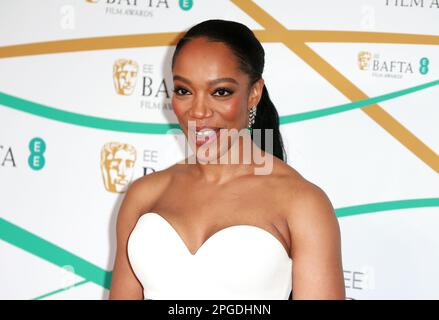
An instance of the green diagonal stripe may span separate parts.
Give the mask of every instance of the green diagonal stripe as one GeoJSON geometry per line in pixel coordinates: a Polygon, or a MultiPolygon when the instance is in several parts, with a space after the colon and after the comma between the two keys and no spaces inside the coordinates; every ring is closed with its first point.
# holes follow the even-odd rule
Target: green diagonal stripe
{"type": "Polygon", "coordinates": [[[31,300],[40,300],[48,297],[59,293],[64,292],[73,288],[80,286],[89,282],[88,280],[84,280],[66,288],[62,288],[45,294],[37,297],[31,300]]]}
{"type": "Polygon", "coordinates": [[[110,288],[112,273],[105,270],[54,244],[37,236],[26,230],[1,218],[0,219],[0,239],[20,248],[43,259],[60,267],[67,265],[71,265],[73,267],[76,274],[91,282],[108,289],[110,288]]]}
{"type": "Polygon", "coordinates": [[[280,118],[280,124],[284,124],[296,122],[327,116],[338,113],[344,112],[355,109],[375,104],[380,102],[385,101],[405,95],[425,89],[439,84],[439,80],[435,80],[427,83],[405,89],[374,97],[354,102],[322,109],[290,115],[282,116],[280,118]]]}
{"type": "Polygon", "coordinates": [[[361,205],[352,206],[341,208],[335,209],[337,217],[344,217],[357,215],[384,211],[391,210],[395,210],[412,208],[431,207],[439,207],[439,198],[426,198],[422,199],[411,199],[394,201],[373,203],[361,205]]]}
{"type": "MultiPolygon", "coordinates": [[[[179,124],[148,123],[124,121],[120,120],[102,118],[75,113],[58,109],[20,98],[0,92],[0,105],[42,117],[66,123],[82,126],[107,130],[134,133],[161,134],[171,133],[170,129],[181,129],[179,124]]],[[[422,90],[439,84],[439,80],[435,80],[427,83],[405,89],[374,97],[350,103],[340,105],[307,112],[290,115],[280,116],[280,124],[286,124],[327,116],[371,105],[422,90]]]]}
{"type": "MultiPolygon", "coordinates": [[[[70,265],[74,266],[75,274],[82,276],[85,280],[77,285],[91,281],[107,289],[110,289],[112,272],[106,271],[69,252],[64,249],[37,236],[9,222],[0,217],[0,239],[12,244],[26,251],[61,267],[65,265],[70,265]]],[[[336,214],[338,218],[391,210],[427,207],[439,207],[439,198],[426,198],[424,199],[413,199],[383,202],[352,206],[335,209],[336,214]]],[[[39,298],[65,291],[60,289],[39,297],[39,298]]]]}
{"type": "Polygon", "coordinates": [[[147,123],[139,122],[134,122],[111,119],[101,118],[62,110],[40,104],[0,92],[0,104],[21,111],[49,119],[71,124],[87,127],[107,130],[134,133],[161,134],[166,134],[171,129],[180,129],[180,124],[174,124],[147,123]]]}

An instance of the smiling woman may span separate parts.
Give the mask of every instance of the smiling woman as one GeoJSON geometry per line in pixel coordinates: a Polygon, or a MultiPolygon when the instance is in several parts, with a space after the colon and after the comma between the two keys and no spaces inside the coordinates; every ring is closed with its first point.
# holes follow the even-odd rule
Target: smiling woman
{"type": "Polygon", "coordinates": [[[345,294],[341,258],[340,230],[331,202],[323,191],[287,164],[280,131],[278,114],[270,98],[262,75],[264,67],[264,49],[251,30],[241,23],[223,20],[207,20],[192,27],[178,42],[172,60],[172,69],[174,85],[172,105],[181,127],[195,152],[194,157],[138,179],[130,185],[120,208],[117,223],[117,250],[109,299],[345,299],[345,294]],[[257,169],[269,162],[269,172],[257,175],[257,169]],[[258,153],[262,156],[258,160],[254,155],[258,153]],[[246,152],[247,148],[253,150],[253,154],[246,152]]]}
{"type": "MultiPolygon", "coordinates": [[[[238,22],[219,20],[209,20],[192,27],[180,40],[176,46],[172,61],[173,78],[175,86],[173,104],[175,112],[181,123],[187,123],[192,119],[196,119],[196,114],[207,110],[202,109],[206,104],[207,96],[202,99],[195,94],[203,84],[196,82],[206,79],[204,90],[212,97],[209,103],[213,110],[216,105],[216,110],[221,113],[223,117],[234,120],[235,124],[227,127],[228,129],[246,127],[259,129],[260,137],[254,142],[264,151],[267,131],[274,136],[267,141],[270,146],[270,152],[278,158],[286,162],[286,156],[281,135],[279,129],[279,117],[276,109],[270,99],[266,85],[262,77],[265,61],[265,51],[250,29],[238,22]],[[185,120],[181,118],[188,105],[188,101],[194,102],[199,104],[198,108],[191,108],[191,118],[185,120]],[[252,122],[248,122],[249,115],[253,112],[255,116],[252,122]],[[191,76],[195,83],[183,75],[187,74],[191,76]],[[212,64],[212,59],[219,62],[212,64]],[[226,76],[220,78],[220,73],[226,76]],[[192,99],[186,96],[191,95],[192,99]]],[[[200,120],[196,123],[208,122],[200,120]]],[[[182,130],[187,129],[187,124],[182,130]]]]}

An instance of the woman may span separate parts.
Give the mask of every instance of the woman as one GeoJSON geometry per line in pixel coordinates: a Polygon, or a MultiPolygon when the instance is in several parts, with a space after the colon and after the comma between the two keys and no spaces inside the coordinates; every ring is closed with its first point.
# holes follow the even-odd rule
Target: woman
{"type": "Polygon", "coordinates": [[[164,170],[153,173],[138,179],[131,184],[120,207],[117,223],[117,251],[109,299],[345,299],[339,225],[330,201],[320,188],[307,180],[286,163],[277,112],[269,97],[262,75],[264,64],[264,50],[252,31],[242,24],[224,20],[208,20],[193,26],[178,42],[172,60],[174,83],[173,108],[183,131],[194,152],[193,156],[164,170]],[[265,164],[270,163],[268,172],[254,173],[262,165],[252,155],[244,152],[249,142],[253,151],[258,150],[265,164]],[[222,132],[234,129],[248,134],[222,137],[222,132]],[[258,128],[261,135],[260,140],[254,138],[258,128]],[[233,146],[238,148],[238,154],[230,152],[233,146]],[[245,128],[254,129],[253,133],[247,132],[245,128]],[[226,163],[219,160],[231,160],[226,163]]]}

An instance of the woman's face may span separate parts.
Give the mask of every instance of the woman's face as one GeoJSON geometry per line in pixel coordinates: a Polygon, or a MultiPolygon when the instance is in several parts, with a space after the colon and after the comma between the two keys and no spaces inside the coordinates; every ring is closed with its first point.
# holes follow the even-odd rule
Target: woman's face
{"type": "Polygon", "coordinates": [[[196,38],[185,44],[176,58],[172,72],[174,88],[172,100],[173,108],[182,129],[189,141],[192,136],[188,135],[189,121],[194,121],[198,134],[195,134],[193,143],[189,142],[192,148],[198,149],[202,146],[206,150],[209,143],[215,143],[217,147],[215,153],[210,155],[210,150],[205,154],[208,159],[216,159],[223,155],[229,148],[231,144],[230,140],[221,141],[218,129],[246,129],[248,122],[248,112],[251,107],[257,105],[261,95],[263,84],[262,78],[249,89],[249,77],[239,69],[233,52],[224,44],[220,42],[210,42],[203,38],[196,38]],[[208,127],[201,131],[203,126],[208,127]],[[200,135],[203,130],[204,134],[200,135]]]}

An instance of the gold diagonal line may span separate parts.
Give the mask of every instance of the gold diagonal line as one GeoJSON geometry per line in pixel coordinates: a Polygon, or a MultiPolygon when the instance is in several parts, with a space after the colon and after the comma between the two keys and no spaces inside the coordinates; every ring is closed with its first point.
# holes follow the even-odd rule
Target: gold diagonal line
{"type": "Polygon", "coordinates": [[[294,39],[305,43],[310,42],[353,43],[364,43],[405,44],[428,45],[439,45],[439,36],[411,34],[389,33],[373,32],[341,31],[308,30],[287,30],[279,34],[277,31],[263,30],[253,30],[254,33],[261,42],[283,42],[286,34],[289,39],[294,39]]]}
{"type": "MultiPolygon", "coordinates": [[[[435,171],[439,173],[439,158],[437,154],[417,137],[377,104],[360,108],[366,114],[385,130],[435,171]]],[[[286,44],[291,49],[321,75],[331,83],[348,98],[352,101],[356,101],[370,98],[363,92],[311,49],[303,43],[298,43],[292,44],[291,42],[286,44]]]]}
{"type": "MultiPolygon", "coordinates": [[[[6,46],[0,47],[0,58],[6,58],[44,54],[99,50],[156,46],[168,46],[175,45],[179,37],[183,35],[183,32],[175,32],[171,33],[158,33],[116,36],[110,36],[74,39],[59,40],[6,46]]],[[[282,32],[278,32],[276,28],[269,30],[255,30],[254,32],[260,41],[265,42],[282,42],[292,39],[303,42],[341,42],[364,43],[396,43],[400,44],[439,45],[439,36],[420,35],[389,33],[365,32],[331,31],[290,30],[282,29],[282,32]]]]}
{"type": "Polygon", "coordinates": [[[279,30],[283,31],[287,29],[273,17],[262,8],[257,5],[251,1],[242,0],[231,0],[232,4],[233,3],[251,17],[267,31],[275,32],[279,30]]]}
{"type": "Polygon", "coordinates": [[[337,42],[360,43],[380,43],[409,44],[439,45],[439,36],[433,35],[406,34],[396,33],[371,32],[345,31],[299,30],[288,30],[288,32],[292,38],[296,37],[301,39],[305,42],[337,42]]]}
{"type": "MultiPolygon", "coordinates": [[[[435,171],[439,173],[439,158],[437,154],[377,104],[361,108],[364,112],[385,130],[400,142],[420,159],[435,171]]],[[[369,97],[357,87],[304,43],[284,36],[283,43],[328,81],[349,99],[353,101],[365,99],[369,97]]],[[[232,0],[235,4],[243,10],[258,23],[268,30],[273,28],[278,33],[282,33],[288,36],[288,30],[284,28],[276,22],[272,28],[271,23],[273,19],[267,12],[267,17],[263,16],[263,9],[250,0],[232,0]]]]}
{"type": "Polygon", "coordinates": [[[94,50],[101,50],[119,48],[126,48],[175,45],[182,34],[173,32],[171,33],[163,33],[145,34],[133,35],[111,36],[76,39],[62,40],[24,44],[0,47],[0,58],[4,58],[42,54],[59,53],[94,50]]]}

